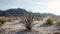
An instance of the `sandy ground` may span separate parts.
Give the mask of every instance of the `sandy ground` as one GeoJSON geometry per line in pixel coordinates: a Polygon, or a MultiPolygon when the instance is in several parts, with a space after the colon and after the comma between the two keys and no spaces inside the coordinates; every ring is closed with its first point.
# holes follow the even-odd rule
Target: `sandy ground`
{"type": "Polygon", "coordinates": [[[34,23],[40,23],[36,25],[31,29],[34,31],[25,30],[25,27],[23,26],[24,25],[18,22],[20,21],[16,20],[12,22],[8,22],[2,27],[6,29],[3,33],[2,31],[2,34],[47,34],[49,33],[53,34],[55,32],[60,32],[60,31],[55,28],[57,27],[52,25],[51,27],[50,25],[46,27],[44,24],[44,27],[39,26],[41,25],[45,22],[43,21],[34,21],[34,23]]]}

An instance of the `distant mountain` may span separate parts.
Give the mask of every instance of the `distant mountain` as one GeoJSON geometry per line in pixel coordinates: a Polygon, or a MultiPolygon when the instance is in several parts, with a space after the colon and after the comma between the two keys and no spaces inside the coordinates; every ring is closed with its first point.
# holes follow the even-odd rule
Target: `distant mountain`
{"type": "Polygon", "coordinates": [[[23,9],[17,8],[19,9],[11,9],[3,11],[0,10],[0,16],[21,16],[25,14],[23,13],[27,13],[27,11],[23,9]]]}
{"type": "Polygon", "coordinates": [[[4,11],[0,10],[0,16],[6,16],[6,13],[4,11]]]}
{"type": "Polygon", "coordinates": [[[44,17],[50,16],[55,17],[60,17],[60,16],[50,13],[42,13],[44,14],[40,13],[34,13],[32,14],[37,16],[44,17]]]}
{"type": "MultiPolygon", "coordinates": [[[[26,13],[27,13],[29,12],[24,9],[19,8],[17,9],[11,9],[3,11],[4,10],[0,10],[0,16],[22,16],[26,13]]],[[[33,15],[42,17],[51,16],[55,17],[58,16],[50,13],[42,13],[44,14],[38,13],[32,13],[33,15]]]]}

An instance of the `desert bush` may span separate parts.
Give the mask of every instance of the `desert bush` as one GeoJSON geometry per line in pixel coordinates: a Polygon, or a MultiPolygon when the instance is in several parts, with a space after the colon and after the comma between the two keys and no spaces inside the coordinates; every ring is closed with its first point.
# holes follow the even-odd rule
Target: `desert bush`
{"type": "Polygon", "coordinates": [[[0,33],[6,30],[4,27],[3,27],[7,20],[6,17],[0,17],[0,33]]]}
{"type": "Polygon", "coordinates": [[[56,20],[58,21],[54,24],[57,26],[57,30],[60,30],[60,20],[56,20]]]}
{"type": "Polygon", "coordinates": [[[55,24],[54,23],[53,21],[54,21],[52,17],[48,17],[46,21],[46,24],[51,25],[55,24]]]}
{"type": "Polygon", "coordinates": [[[0,17],[0,24],[4,24],[7,20],[6,21],[6,17],[0,17]]]}
{"type": "Polygon", "coordinates": [[[53,34],[60,34],[60,33],[56,32],[53,34]]]}
{"type": "Polygon", "coordinates": [[[31,12],[28,13],[25,13],[24,16],[24,22],[23,23],[28,30],[31,30],[32,28],[36,23],[34,25],[33,22],[34,14],[33,16],[31,12]]]}
{"type": "Polygon", "coordinates": [[[18,20],[19,17],[12,17],[13,20],[18,20]]]}
{"type": "Polygon", "coordinates": [[[0,26],[1,26],[6,23],[7,20],[6,17],[0,17],[0,26]]]}
{"type": "Polygon", "coordinates": [[[34,20],[40,21],[41,20],[43,19],[40,17],[36,17],[35,15],[34,20]]]}
{"type": "Polygon", "coordinates": [[[60,26],[60,21],[59,19],[56,23],[57,26],[60,26]]]}

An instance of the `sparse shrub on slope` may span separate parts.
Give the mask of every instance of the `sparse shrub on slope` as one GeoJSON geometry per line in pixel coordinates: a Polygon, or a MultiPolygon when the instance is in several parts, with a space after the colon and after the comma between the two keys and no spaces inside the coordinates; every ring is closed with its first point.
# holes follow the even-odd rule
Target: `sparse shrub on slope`
{"type": "Polygon", "coordinates": [[[55,24],[54,23],[53,20],[54,22],[53,18],[49,17],[48,17],[46,21],[46,24],[51,25],[55,24]]]}

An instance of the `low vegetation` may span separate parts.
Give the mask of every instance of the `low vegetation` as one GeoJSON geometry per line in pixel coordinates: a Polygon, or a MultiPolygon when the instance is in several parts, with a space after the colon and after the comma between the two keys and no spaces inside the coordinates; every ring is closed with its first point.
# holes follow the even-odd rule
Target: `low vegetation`
{"type": "Polygon", "coordinates": [[[60,26],[60,21],[59,19],[56,23],[56,25],[60,26]]]}
{"type": "Polygon", "coordinates": [[[24,23],[24,16],[20,16],[20,23],[24,23]]]}
{"type": "Polygon", "coordinates": [[[33,29],[31,28],[37,23],[33,24],[33,19],[34,17],[30,11],[29,13],[25,14],[24,15],[24,22],[23,23],[28,30],[29,30],[33,29]]]}
{"type": "Polygon", "coordinates": [[[6,21],[6,17],[0,17],[0,24],[4,24],[7,20],[6,21]]]}
{"type": "Polygon", "coordinates": [[[55,24],[54,23],[54,19],[50,17],[48,17],[46,21],[46,24],[51,25],[55,24]]]}
{"type": "Polygon", "coordinates": [[[0,29],[1,27],[0,31],[1,29],[0,33],[6,30],[5,29],[4,27],[3,27],[7,20],[6,21],[6,17],[0,17],[0,29]]]}
{"type": "Polygon", "coordinates": [[[34,19],[35,20],[37,21],[44,20],[40,17],[35,16],[34,19]]]}

